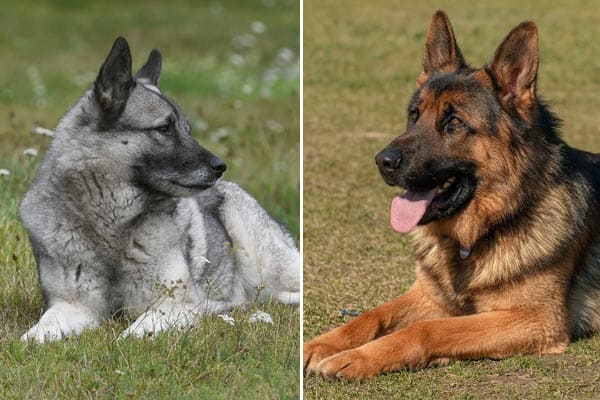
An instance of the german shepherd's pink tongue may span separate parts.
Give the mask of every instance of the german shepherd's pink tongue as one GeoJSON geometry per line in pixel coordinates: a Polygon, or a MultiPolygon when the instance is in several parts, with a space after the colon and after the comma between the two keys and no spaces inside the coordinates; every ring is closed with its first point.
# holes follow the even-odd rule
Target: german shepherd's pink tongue
{"type": "Polygon", "coordinates": [[[425,213],[435,194],[437,187],[427,192],[417,192],[407,191],[404,195],[395,197],[392,202],[391,207],[390,221],[393,229],[398,232],[402,233],[406,233],[412,230],[419,222],[425,213]]]}

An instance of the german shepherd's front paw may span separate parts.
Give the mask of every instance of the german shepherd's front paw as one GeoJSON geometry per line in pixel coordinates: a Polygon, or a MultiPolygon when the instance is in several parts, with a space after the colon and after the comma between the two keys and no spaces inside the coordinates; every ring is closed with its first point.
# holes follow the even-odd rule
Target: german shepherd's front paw
{"type": "Polygon", "coordinates": [[[334,355],[324,359],[316,365],[315,372],[325,379],[339,378],[350,381],[372,377],[382,372],[373,362],[373,359],[368,356],[365,352],[360,349],[352,349],[334,355]]]}
{"type": "Polygon", "coordinates": [[[308,374],[315,372],[316,367],[320,361],[330,356],[340,352],[341,350],[335,346],[324,340],[320,337],[312,340],[304,344],[303,349],[304,372],[308,374]]]}

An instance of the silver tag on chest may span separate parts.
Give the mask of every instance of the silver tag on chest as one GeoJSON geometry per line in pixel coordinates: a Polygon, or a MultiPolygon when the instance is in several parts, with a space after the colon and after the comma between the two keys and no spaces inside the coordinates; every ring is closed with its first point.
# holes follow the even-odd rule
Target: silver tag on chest
{"type": "Polygon", "coordinates": [[[461,247],[459,251],[459,255],[461,259],[467,259],[471,252],[471,248],[463,248],[461,247]]]}

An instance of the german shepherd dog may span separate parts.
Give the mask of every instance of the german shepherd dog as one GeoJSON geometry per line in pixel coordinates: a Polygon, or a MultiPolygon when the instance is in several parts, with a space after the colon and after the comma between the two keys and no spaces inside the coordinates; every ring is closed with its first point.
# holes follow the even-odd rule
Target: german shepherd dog
{"type": "Polygon", "coordinates": [[[409,103],[407,130],[376,155],[376,162],[385,183],[407,190],[391,202],[391,225],[398,232],[412,231],[416,262],[416,281],[406,294],[368,312],[304,345],[304,371],[348,380],[371,377],[386,372],[444,364],[450,361],[481,358],[500,359],[516,355],[561,353],[572,339],[595,333],[600,327],[600,250],[599,223],[600,157],[568,146],[556,133],[559,121],[537,95],[538,35],[534,22],[523,22],[511,31],[497,49],[490,64],[476,70],[465,63],[447,16],[439,10],[434,15],[426,36],[422,70],[417,79],[417,89],[409,103]]]}

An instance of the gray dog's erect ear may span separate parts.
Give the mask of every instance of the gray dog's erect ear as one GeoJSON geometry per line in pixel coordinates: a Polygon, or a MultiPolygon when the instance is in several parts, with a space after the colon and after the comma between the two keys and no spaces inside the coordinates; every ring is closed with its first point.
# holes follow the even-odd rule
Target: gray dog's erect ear
{"type": "Polygon", "coordinates": [[[131,71],[131,55],[129,46],[126,40],[119,36],[115,41],[107,58],[101,68],[94,84],[94,96],[102,111],[105,119],[112,120],[116,120],[125,107],[130,91],[134,84],[131,71]]]}
{"type": "Polygon", "coordinates": [[[153,49],[150,54],[146,62],[135,75],[136,78],[141,81],[158,87],[158,79],[159,81],[162,65],[162,55],[157,49],[153,49]]]}

